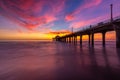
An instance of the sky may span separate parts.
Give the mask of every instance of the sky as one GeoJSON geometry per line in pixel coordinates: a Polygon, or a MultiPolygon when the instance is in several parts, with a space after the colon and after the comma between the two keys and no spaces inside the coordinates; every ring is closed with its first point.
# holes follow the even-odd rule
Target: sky
{"type": "MultiPolygon", "coordinates": [[[[81,30],[88,26],[96,24],[105,20],[110,19],[110,4],[113,4],[113,17],[120,16],[120,0],[0,0],[0,40],[27,40],[25,39],[30,40],[36,39],[34,40],[40,40],[51,39],[57,35],[61,35],[59,36],[65,35],[71,33],[73,27],[73,32],[81,30]]],[[[111,33],[108,34],[112,36],[113,36],[111,31],[111,33]]]]}

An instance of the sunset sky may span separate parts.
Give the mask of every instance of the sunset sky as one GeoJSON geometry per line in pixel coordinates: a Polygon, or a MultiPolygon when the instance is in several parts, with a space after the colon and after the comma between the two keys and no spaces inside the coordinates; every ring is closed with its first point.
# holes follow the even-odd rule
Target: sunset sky
{"type": "MultiPolygon", "coordinates": [[[[57,34],[61,35],[70,34],[73,26],[74,31],[77,31],[84,28],[85,27],[91,25],[96,24],[107,19],[110,19],[110,4],[113,4],[113,16],[120,16],[120,0],[0,0],[0,40],[6,40],[11,39],[15,40],[30,39],[38,39],[36,40],[43,39],[50,39],[57,35],[57,34]]],[[[109,38],[113,38],[113,32],[112,32],[108,34],[112,37],[109,38]]]]}

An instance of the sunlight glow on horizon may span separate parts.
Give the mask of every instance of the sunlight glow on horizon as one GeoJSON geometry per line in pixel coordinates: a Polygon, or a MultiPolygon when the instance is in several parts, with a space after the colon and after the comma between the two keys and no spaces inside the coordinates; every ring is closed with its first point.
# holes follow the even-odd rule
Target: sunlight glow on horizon
{"type": "MultiPolygon", "coordinates": [[[[74,28],[74,31],[77,31],[84,28],[85,27],[91,25],[96,24],[107,19],[110,19],[110,5],[112,2],[113,6],[113,17],[118,16],[120,15],[120,8],[119,10],[120,5],[120,1],[118,0],[17,0],[19,1],[13,0],[0,0],[0,40],[53,40],[51,39],[58,35],[61,36],[68,34],[69,34],[73,31],[70,29],[74,28]]],[[[114,31],[112,32],[108,32],[106,36],[107,36],[106,39],[109,40],[114,40],[115,38],[115,33],[114,31]]],[[[95,39],[97,40],[101,40],[101,35],[99,34],[95,34],[95,39]]],[[[85,35],[83,38],[83,40],[87,40],[88,37],[85,35]]]]}

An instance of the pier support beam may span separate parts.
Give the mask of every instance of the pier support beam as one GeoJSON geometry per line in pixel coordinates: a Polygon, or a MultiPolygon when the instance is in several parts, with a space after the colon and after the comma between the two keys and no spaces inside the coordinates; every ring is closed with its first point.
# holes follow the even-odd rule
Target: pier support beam
{"type": "Polygon", "coordinates": [[[102,32],[102,44],[104,48],[105,46],[105,36],[106,32],[102,32]]]}
{"type": "Polygon", "coordinates": [[[71,37],[69,37],[69,43],[71,43],[71,37]]]}
{"type": "Polygon", "coordinates": [[[73,41],[75,44],[75,36],[73,36],[73,41]]]}
{"type": "Polygon", "coordinates": [[[73,39],[73,35],[71,38],[71,39],[72,44],[74,40],[73,39]]]}
{"type": "Polygon", "coordinates": [[[62,42],[62,38],[61,37],[60,42],[62,42]]]}
{"type": "Polygon", "coordinates": [[[80,35],[80,45],[82,45],[82,35],[80,35]]]}
{"type": "Polygon", "coordinates": [[[74,36],[74,43],[77,43],[77,36],[74,36]]]}
{"type": "Polygon", "coordinates": [[[69,43],[69,38],[67,36],[67,43],[69,43]]]}
{"type": "Polygon", "coordinates": [[[66,42],[66,38],[64,38],[64,42],[66,42]]]}
{"type": "Polygon", "coordinates": [[[89,39],[88,43],[90,46],[91,39],[90,41],[91,37],[90,39],[90,34],[88,34],[88,39],[89,39]]]}
{"type": "Polygon", "coordinates": [[[77,36],[75,36],[75,43],[77,43],[77,36]]]}
{"type": "Polygon", "coordinates": [[[117,25],[115,26],[116,36],[116,47],[119,48],[120,48],[120,24],[119,26],[117,25]]]}
{"type": "Polygon", "coordinates": [[[94,48],[94,33],[91,34],[91,38],[92,44],[91,44],[94,48]]]}
{"type": "Polygon", "coordinates": [[[63,38],[63,42],[65,42],[65,38],[63,38]]]}
{"type": "Polygon", "coordinates": [[[66,44],[68,42],[68,38],[66,36],[66,44]]]}

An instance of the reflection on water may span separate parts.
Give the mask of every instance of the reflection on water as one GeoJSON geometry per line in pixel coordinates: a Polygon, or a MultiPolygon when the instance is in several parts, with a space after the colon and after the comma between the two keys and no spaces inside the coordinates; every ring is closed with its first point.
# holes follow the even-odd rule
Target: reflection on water
{"type": "Polygon", "coordinates": [[[84,41],[82,48],[79,44],[73,45],[75,44],[69,44],[57,42],[1,42],[0,45],[0,80],[120,80],[120,49],[116,49],[114,43],[116,42],[108,42],[105,48],[102,47],[101,42],[97,42],[94,44],[96,44],[94,48],[87,46],[89,45],[85,42],[84,41]]]}

